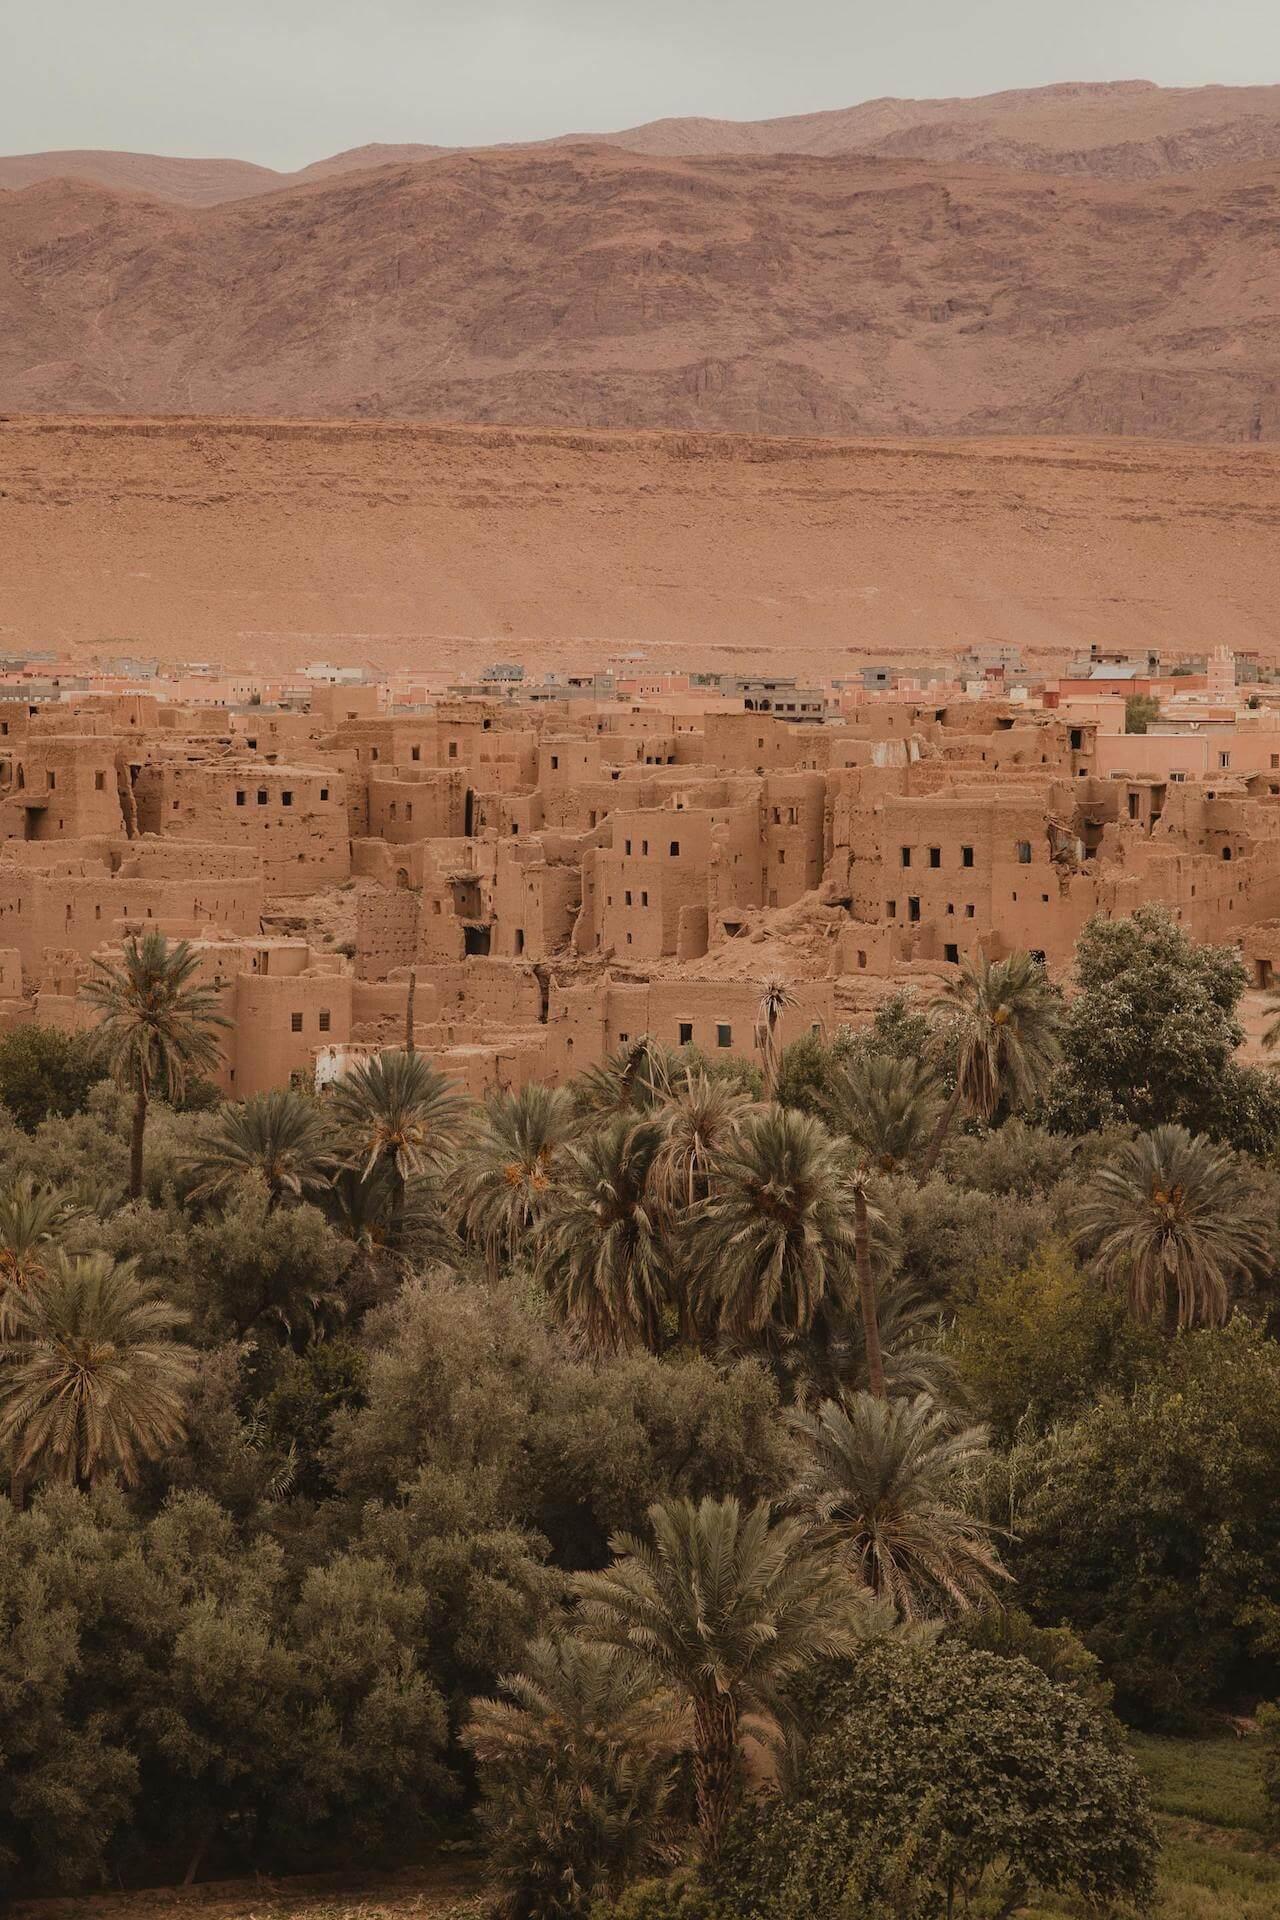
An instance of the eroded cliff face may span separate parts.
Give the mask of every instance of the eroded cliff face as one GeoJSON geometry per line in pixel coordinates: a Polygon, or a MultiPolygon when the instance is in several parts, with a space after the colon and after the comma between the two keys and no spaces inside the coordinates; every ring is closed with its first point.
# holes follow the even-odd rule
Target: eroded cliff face
{"type": "Polygon", "coordinates": [[[1204,175],[1109,181],[957,169],[918,161],[796,155],[670,160],[601,148],[459,155],[332,178],[251,200],[195,210],[63,180],[0,197],[0,407],[13,411],[295,414],[829,435],[1106,433],[1245,443],[1280,438],[1280,161],[1204,175]]]}
{"type": "Polygon", "coordinates": [[[517,656],[532,669],[593,670],[613,649],[640,650],[652,666],[833,673],[885,658],[940,664],[961,648],[1007,641],[1050,667],[1092,641],[1208,649],[1224,640],[1275,657],[1280,567],[1280,449],[1092,441],[849,442],[835,439],[474,428],[366,422],[122,421],[53,419],[0,421],[0,629],[5,644],[118,655],[123,649],[272,670],[312,659],[454,671],[517,656]]]}

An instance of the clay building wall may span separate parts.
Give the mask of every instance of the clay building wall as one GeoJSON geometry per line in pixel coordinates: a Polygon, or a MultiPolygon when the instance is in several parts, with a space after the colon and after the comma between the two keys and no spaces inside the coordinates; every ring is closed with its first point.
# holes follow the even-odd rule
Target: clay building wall
{"type": "Polygon", "coordinates": [[[256,935],[264,906],[261,874],[222,877],[196,868],[179,877],[157,877],[141,871],[113,873],[99,862],[73,861],[63,869],[32,870],[0,862],[0,943],[19,950],[26,973],[34,980],[42,975],[47,948],[89,957],[106,943],[118,947],[123,938],[155,928],[174,938],[194,936],[213,928],[256,935]]]}
{"type": "Polygon", "coordinates": [[[123,825],[115,746],[110,734],[31,736],[8,752],[0,751],[0,830],[5,838],[32,840],[63,840],[121,832],[123,825]]]}
{"type": "MultiPolygon", "coordinates": [[[[547,1028],[547,1075],[559,1082],[646,1035],[673,1048],[691,1044],[712,1058],[735,1056],[762,1063],[759,1027],[759,982],[690,980],[681,981],[625,982],[613,981],[551,990],[547,1028]]],[[[779,1023],[779,1039],[784,1046],[810,1030],[828,1031],[835,1020],[833,983],[824,980],[795,986],[795,1004],[784,1011],[779,1023]]]]}
{"type": "Polygon", "coordinates": [[[612,847],[601,850],[597,863],[595,899],[597,946],[632,960],[651,960],[676,953],[681,908],[706,906],[715,816],[707,810],[620,810],[611,817],[612,847]]]}
{"type": "Polygon", "coordinates": [[[372,771],[368,777],[368,836],[397,846],[417,840],[460,837],[465,831],[467,786],[465,774],[460,770],[427,768],[385,774],[372,771]]]}
{"type": "Polygon", "coordinates": [[[343,883],[350,874],[350,844],[344,784],[340,773],[321,767],[294,767],[239,760],[219,761],[174,759],[146,764],[140,769],[134,788],[139,830],[181,839],[213,839],[255,848],[261,854],[266,892],[296,894],[343,883]]]}
{"type": "Polygon", "coordinates": [[[494,927],[490,953],[514,959],[540,960],[568,948],[582,896],[579,848],[572,842],[569,857],[557,859],[549,856],[554,845],[544,836],[529,844],[499,843],[493,897],[494,927]]]}

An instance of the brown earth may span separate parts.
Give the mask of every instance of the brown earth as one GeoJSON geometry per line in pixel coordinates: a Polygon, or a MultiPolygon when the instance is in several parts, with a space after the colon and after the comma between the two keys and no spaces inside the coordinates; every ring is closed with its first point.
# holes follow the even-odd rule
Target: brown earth
{"type": "MultiPolygon", "coordinates": [[[[1048,171],[1132,177],[1212,168],[1280,157],[1280,86],[1163,88],[1141,80],[1111,83],[1071,83],[967,99],[913,100],[882,98],[841,109],[743,123],[702,117],[666,118],[619,131],[569,135],[528,146],[591,142],[662,157],[786,152],[824,155],[863,152],[1048,171]]],[[[15,189],[44,179],[72,177],[196,206],[261,194],[314,178],[432,157],[447,149],[419,143],[375,144],[333,155],[292,173],[234,159],[202,159],[84,150],[0,156],[0,187],[15,189]]]]}
{"type": "Polygon", "coordinates": [[[840,671],[873,656],[939,661],[966,644],[1011,641],[1052,662],[1090,640],[1203,648],[1223,640],[1276,656],[1280,569],[1280,450],[1097,442],[858,443],[735,436],[619,434],[348,423],[125,422],[49,419],[0,422],[0,647],[41,646],[111,654],[138,647],[170,659],[217,658],[229,666],[291,668],[313,658],[453,672],[514,654],[536,668],[592,667],[612,652],[642,652],[650,666],[840,671]]]}
{"type": "Polygon", "coordinates": [[[1071,180],[936,167],[918,161],[800,156],[659,160],[603,148],[453,156],[330,179],[252,200],[197,211],[80,184],[53,181],[0,197],[0,408],[18,411],[343,415],[627,428],[702,428],[787,434],[1119,434],[1237,442],[1280,439],[1280,163],[1156,180],[1071,180]]]}

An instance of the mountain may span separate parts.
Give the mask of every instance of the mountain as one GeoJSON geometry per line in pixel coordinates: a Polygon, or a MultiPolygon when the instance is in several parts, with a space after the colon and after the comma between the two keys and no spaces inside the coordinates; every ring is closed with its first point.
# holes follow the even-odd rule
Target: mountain
{"type": "Polygon", "coordinates": [[[29,419],[0,421],[0,634],[4,645],[220,659],[229,667],[294,668],[307,659],[423,667],[442,674],[512,656],[563,671],[599,664],[615,645],[659,665],[830,673],[884,657],[939,662],[964,645],[1012,642],[1038,661],[1058,663],[1089,643],[1257,647],[1274,660],[1277,554],[1280,550],[1280,448],[1021,441],[870,443],[691,434],[617,434],[390,423],[29,419]]]}
{"type": "Polygon", "coordinates": [[[801,434],[1121,434],[1223,441],[1280,439],[1280,162],[1156,179],[1068,179],[867,156],[773,155],[661,160],[604,146],[462,154],[319,179],[257,198],[197,210],[77,182],[47,181],[0,197],[0,408],[17,411],[336,415],[801,434]]]}
{"type": "MultiPolygon", "coordinates": [[[[1163,88],[1141,81],[1067,84],[964,99],[915,100],[880,99],[841,109],[750,122],[670,117],[619,131],[565,136],[524,146],[611,145],[658,158],[793,153],[829,156],[854,152],[1100,177],[1137,178],[1280,159],[1280,86],[1163,88]]],[[[449,151],[439,146],[370,144],[330,156],[290,174],[235,159],[189,159],[125,153],[66,151],[0,157],[0,188],[16,189],[48,179],[73,178],[197,207],[285,189],[306,181],[388,164],[416,163],[449,151]]]]}

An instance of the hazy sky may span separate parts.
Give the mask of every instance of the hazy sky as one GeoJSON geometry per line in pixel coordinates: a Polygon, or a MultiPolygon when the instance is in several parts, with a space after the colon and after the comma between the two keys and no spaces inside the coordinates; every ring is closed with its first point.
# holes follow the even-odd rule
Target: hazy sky
{"type": "Polygon", "coordinates": [[[966,95],[1070,79],[1148,78],[1171,86],[1280,80],[1280,7],[1275,0],[0,0],[0,152],[82,147],[236,156],[286,168],[371,140],[469,144],[614,128],[673,113],[752,118],[841,106],[880,95],[966,95]]]}

